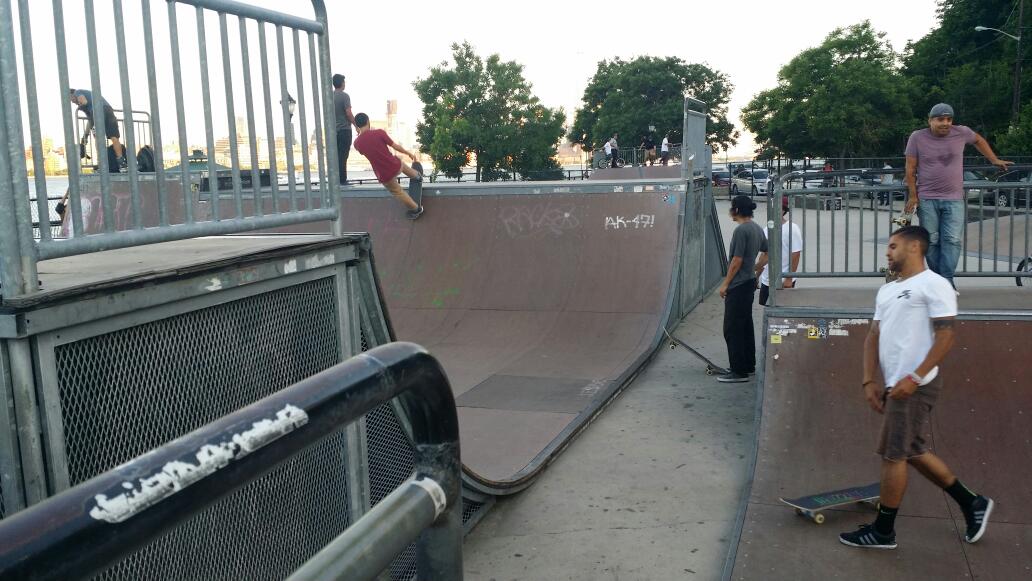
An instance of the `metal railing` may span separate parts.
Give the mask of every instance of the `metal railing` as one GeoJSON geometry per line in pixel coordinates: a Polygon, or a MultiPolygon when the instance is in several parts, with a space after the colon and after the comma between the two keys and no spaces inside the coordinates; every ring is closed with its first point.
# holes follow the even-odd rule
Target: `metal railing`
{"type": "MultiPolygon", "coordinates": [[[[782,198],[789,200],[787,219],[802,230],[803,240],[798,271],[789,273],[773,268],[771,289],[779,288],[782,278],[884,277],[887,264],[885,253],[888,237],[900,225],[895,221],[904,214],[907,188],[902,179],[902,169],[836,171],[814,175],[802,172],[786,173],[777,180],[774,195],[768,198],[768,225],[770,240],[770,263],[781,264],[782,228],[773,226],[781,214],[782,198]],[[822,182],[803,188],[804,182],[813,179],[822,182]]],[[[1032,166],[1012,166],[1023,181],[1000,181],[984,180],[964,182],[963,227],[960,236],[961,253],[955,277],[1027,278],[1031,276],[1032,236],[1032,166]]],[[[982,166],[964,169],[985,170],[982,166]]],[[[916,214],[912,223],[920,224],[916,214]]]]}
{"type": "MultiPolygon", "coordinates": [[[[139,148],[154,145],[150,142],[152,133],[150,127],[151,121],[149,112],[140,110],[131,111],[127,117],[126,112],[119,109],[114,109],[115,118],[120,128],[120,134],[125,135],[129,132],[124,128],[128,117],[132,118],[133,127],[132,134],[139,139],[136,144],[139,148]]],[[[99,171],[99,157],[104,151],[104,144],[105,140],[95,139],[95,135],[89,135],[90,141],[86,152],[90,159],[95,162],[92,167],[95,171],[99,171]],[[89,155],[90,148],[93,153],[89,155]]],[[[75,116],[74,138],[81,144],[86,134],[86,128],[90,119],[80,111],[75,116]]],[[[136,155],[126,149],[126,157],[130,159],[136,155]]],[[[83,157],[80,154],[80,171],[83,157]]]]}
{"type": "MultiPolygon", "coordinates": [[[[0,83],[5,88],[0,103],[0,185],[0,283],[6,296],[27,295],[37,290],[36,261],[129,246],[245,231],[338,218],[337,204],[330,187],[312,191],[311,168],[316,166],[320,184],[337,184],[336,149],[330,146],[334,132],[327,19],[323,0],[312,0],[315,19],[306,19],[229,0],[172,0],[128,5],[142,33],[146,66],[130,71],[127,59],[126,14],[121,0],[111,0],[112,12],[99,18],[93,0],[84,1],[81,15],[65,14],[63,0],[52,0],[52,17],[27,0],[1,0],[0,5],[0,83]],[[68,155],[69,201],[72,237],[58,241],[44,228],[38,241],[33,238],[22,110],[26,111],[28,141],[31,145],[38,214],[44,215],[47,196],[41,127],[41,113],[37,96],[61,94],[65,153],[78,151],[76,127],[68,97],[71,84],[66,29],[73,24],[84,31],[85,53],[89,72],[89,85],[97,106],[92,108],[96,135],[105,136],[105,116],[100,97],[119,95],[124,116],[122,139],[127,152],[135,153],[141,143],[153,144],[156,175],[144,185],[157,189],[154,223],[145,219],[140,176],[134,163],[128,164],[127,180],[109,175],[107,155],[96,156],[98,189],[91,193],[89,228],[84,225],[82,172],[76,155],[68,155]],[[187,115],[203,118],[209,176],[217,175],[213,118],[213,95],[225,104],[233,187],[215,193],[202,208],[195,198],[189,167],[187,115]],[[38,90],[33,40],[33,10],[52,20],[57,74],[38,90]],[[263,106],[271,179],[269,188],[256,187],[245,197],[241,185],[241,155],[251,156],[252,184],[260,184],[255,118],[258,107],[263,106]],[[174,173],[164,170],[162,120],[170,116],[161,99],[174,93],[174,118],[180,149],[180,170],[174,173]],[[221,95],[214,95],[209,77],[208,16],[217,17],[223,78],[221,95]],[[159,55],[170,62],[171,74],[156,65],[152,3],[167,7],[168,52],[159,55]],[[314,129],[316,161],[309,159],[308,147],[301,148],[305,178],[300,185],[295,178],[293,115],[296,111],[302,136],[314,129]],[[150,128],[140,136],[133,104],[134,91],[146,86],[150,128]],[[248,152],[239,151],[236,126],[238,100],[243,100],[248,137],[248,152]],[[98,20],[106,37],[114,36],[116,58],[98,58],[98,20]],[[252,42],[255,34],[261,71],[261,98],[252,88],[252,42]],[[201,94],[187,106],[184,94],[184,75],[197,74],[201,94]],[[104,91],[101,85],[102,69],[115,78],[110,68],[117,68],[118,90],[104,91]],[[193,20],[197,40],[181,41],[181,25],[193,20]],[[229,17],[236,17],[238,46],[231,49],[229,17]],[[277,68],[270,72],[270,34],[274,38],[277,68]],[[276,172],[286,167],[289,184],[279,187],[276,172]],[[276,152],[277,134],[284,143],[285,165],[276,152]],[[195,65],[187,65],[185,51],[197,49],[195,65]],[[273,112],[278,100],[280,129],[273,112]],[[173,201],[176,186],[181,200],[173,201]]],[[[41,73],[55,69],[39,66],[41,73]]]]}
{"type": "Polygon", "coordinates": [[[416,538],[419,579],[454,580],[462,579],[461,470],[457,413],[450,385],[439,363],[417,344],[395,343],[375,348],[224,417],[100,475],[0,521],[0,580],[66,580],[91,578],[205,508],[394,398],[407,413],[415,450],[415,474],[293,573],[289,579],[374,579],[416,538]]]}
{"type": "MultiPolygon", "coordinates": [[[[645,165],[649,163],[646,150],[641,147],[619,147],[618,152],[618,159],[622,159],[625,166],[634,166],[645,165]]],[[[592,167],[597,168],[610,167],[610,158],[606,156],[603,149],[592,150],[592,167]]],[[[670,150],[667,157],[667,165],[680,165],[682,154],[682,144],[670,144],[670,150]]],[[[655,165],[662,165],[662,156],[661,146],[657,142],[656,149],[656,158],[651,162],[655,165]]]]}

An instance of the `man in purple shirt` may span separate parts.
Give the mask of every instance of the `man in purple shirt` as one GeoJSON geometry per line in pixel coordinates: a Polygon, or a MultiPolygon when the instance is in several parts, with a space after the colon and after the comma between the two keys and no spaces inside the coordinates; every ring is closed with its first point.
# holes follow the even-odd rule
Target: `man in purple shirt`
{"type": "Polygon", "coordinates": [[[929,268],[946,279],[956,288],[953,278],[960,254],[964,219],[965,193],[963,187],[963,153],[966,145],[971,144],[994,165],[1004,170],[1013,162],[999,160],[985,139],[966,126],[953,125],[954,112],[950,104],[940,103],[930,109],[927,128],[914,131],[910,136],[906,148],[906,182],[909,193],[906,204],[906,213],[913,213],[916,207],[920,224],[930,233],[930,244],[926,257],[929,268]]]}

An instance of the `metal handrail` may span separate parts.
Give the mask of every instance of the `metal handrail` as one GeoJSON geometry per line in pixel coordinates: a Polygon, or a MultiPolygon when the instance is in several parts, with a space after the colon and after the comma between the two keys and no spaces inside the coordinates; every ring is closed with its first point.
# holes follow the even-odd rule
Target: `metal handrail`
{"type": "MultiPolygon", "coordinates": [[[[837,185],[841,177],[861,175],[880,182],[880,176],[890,174],[895,177],[905,172],[903,168],[866,169],[786,172],[775,179],[775,190],[768,200],[769,264],[781,265],[782,231],[778,225],[783,199],[803,199],[803,203],[789,203],[789,220],[807,230],[808,215],[814,215],[817,244],[808,244],[805,235],[800,271],[788,272],[778,268],[771,268],[770,289],[773,297],[783,279],[881,277],[886,273],[877,267],[878,255],[865,254],[865,246],[872,247],[877,254],[879,242],[898,226],[893,222],[902,212],[892,194],[908,196],[906,183],[894,180],[891,184],[863,185],[837,185]],[[797,181],[830,178],[833,185],[818,187],[787,187],[797,181]],[[832,230],[827,249],[820,245],[822,224],[832,230]],[[850,216],[858,212],[858,232],[850,233],[850,216]],[[815,270],[807,270],[807,253],[816,253],[815,270]],[[860,242],[856,256],[850,252],[850,241],[859,236],[860,242]],[[836,256],[845,258],[843,269],[836,268],[836,256]],[[874,208],[875,198],[882,202],[883,208],[874,208]],[[836,214],[843,225],[841,233],[836,223],[836,214]],[[830,259],[821,261],[822,249],[830,259]],[[842,245],[844,252],[836,252],[836,244],[842,245]],[[874,216],[865,224],[865,214],[874,216]],[[802,220],[793,217],[801,210],[802,220]],[[824,265],[830,261],[830,269],[824,265]]],[[[1032,183],[984,180],[963,182],[965,215],[961,258],[955,277],[987,277],[1025,279],[1032,276],[1032,270],[1014,263],[1032,253],[1032,183]],[[1024,217],[1023,230],[1010,230],[1006,240],[1001,240],[1001,218],[1024,217]],[[971,191],[979,191],[977,203],[971,203],[971,191]],[[1001,208],[997,200],[1006,200],[1010,207],[1001,208]],[[986,208],[985,197],[993,199],[993,206],[986,208]],[[1019,203],[1014,194],[1019,192],[1024,200],[1019,203]]],[[[967,166],[965,170],[985,171],[999,169],[994,166],[967,166]]],[[[1007,171],[1032,170],[1032,165],[1012,165],[1007,171]]],[[[1019,222],[1011,220],[1011,229],[1019,222]]]]}
{"type": "Polygon", "coordinates": [[[388,566],[395,556],[418,537],[416,556],[420,579],[461,580],[462,574],[461,470],[457,413],[450,385],[440,363],[415,343],[393,343],[370,350],[226,416],[113,469],[0,521],[0,581],[32,579],[39,581],[89,579],[183,521],[381,405],[395,398],[408,417],[414,444],[415,474],[299,569],[292,579],[372,579],[388,566]]]}
{"type": "MultiPolygon", "coordinates": [[[[334,130],[328,25],[324,1],[312,0],[313,20],[229,0],[148,0],[139,4],[143,26],[148,112],[133,106],[129,65],[127,60],[125,7],[121,1],[112,4],[116,59],[100,60],[95,5],[87,0],[82,17],[66,15],[63,0],[53,1],[53,37],[57,56],[56,85],[66,96],[71,84],[65,24],[73,22],[85,29],[88,81],[81,84],[99,98],[104,94],[121,97],[124,148],[134,155],[141,143],[153,145],[155,177],[142,179],[135,164],[127,163],[127,180],[111,177],[103,138],[95,140],[98,187],[82,192],[80,160],[72,153],[78,148],[77,119],[67,104],[62,108],[63,144],[69,163],[70,240],[57,240],[46,230],[35,240],[29,210],[28,171],[23,154],[27,140],[31,145],[38,213],[43,214],[46,189],[31,14],[37,7],[26,0],[18,0],[17,17],[10,2],[0,2],[0,83],[6,88],[0,96],[0,142],[4,147],[0,167],[0,182],[13,186],[0,191],[0,279],[5,297],[27,295],[38,291],[37,261],[131,246],[333,219],[336,235],[341,233],[336,186],[336,151],[327,140],[334,130]],[[196,199],[190,175],[183,76],[189,68],[180,52],[180,26],[194,20],[201,89],[196,115],[204,120],[208,175],[217,176],[209,62],[221,59],[233,189],[203,205],[196,199]],[[178,130],[180,170],[165,171],[155,59],[151,4],[166,8],[175,105],[172,122],[178,130]],[[241,57],[253,185],[258,182],[255,119],[263,112],[270,167],[270,193],[255,187],[245,200],[252,208],[245,213],[235,119],[233,52],[241,57]],[[294,109],[287,104],[296,99],[296,119],[306,140],[310,127],[317,127],[315,160],[305,164],[305,172],[319,173],[320,191],[313,192],[310,178],[297,185],[293,177],[294,109]],[[254,111],[251,87],[251,49],[247,29],[258,30],[258,58],[262,69],[264,111],[254,111]],[[281,189],[277,179],[277,133],[283,137],[289,185],[281,189]],[[217,40],[209,51],[207,11],[218,13],[217,40]],[[117,82],[101,90],[101,63],[117,72],[117,82]],[[157,204],[149,204],[140,193],[143,181],[156,190],[157,204]],[[237,19],[239,47],[232,46],[228,17],[237,19]],[[169,177],[179,182],[181,202],[173,202],[169,177]],[[83,196],[91,195],[93,216],[83,216],[83,196]],[[184,5],[193,8],[193,19],[176,11],[184,5]],[[268,85],[278,65],[279,87],[268,85]],[[274,120],[273,109],[280,109],[282,128],[274,120]],[[293,61],[293,78],[288,80],[288,59],[293,61]],[[22,110],[27,109],[27,127],[23,127],[22,110]],[[303,68],[308,68],[309,87],[304,81],[303,68]],[[263,208],[271,196],[272,213],[263,208]],[[113,190],[113,183],[129,192],[113,190]],[[156,210],[156,219],[144,214],[156,210]]],[[[104,108],[97,106],[91,111],[97,136],[106,136],[104,108]]],[[[309,158],[309,147],[302,147],[302,162],[309,158]]]]}

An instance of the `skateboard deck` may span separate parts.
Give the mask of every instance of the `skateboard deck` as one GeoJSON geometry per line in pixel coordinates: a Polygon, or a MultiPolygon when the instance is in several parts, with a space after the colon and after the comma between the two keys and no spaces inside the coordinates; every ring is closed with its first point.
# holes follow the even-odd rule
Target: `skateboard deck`
{"type": "Polygon", "coordinates": [[[676,346],[680,346],[686,349],[702,361],[707,364],[706,371],[706,375],[723,375],[729,373],[729,370],[717,365],[692,347],[673,336],[669,331],[664,328],[664,332],[671,342],[669,346],[673,350],[676,346]]]}
{"type": "Polygon", "coordinates": [[[904,212],[900,215],[896,217],[892,220],[895,225],[902,227],[911,225],[913,218],[913,214],[904,212]]]}
{"type": "MultiPolygon", "coordinates": [[[[409,195],[417,205],[421,206],[422,190],[422,180],[409,180],[408,193],[409,195]]],[[[413,161],[411,167],[422,174],[423,172],[423,167],[419,161],[413,161]]]]}
{"type": "Polygon", "coordinates": [[[876,507],[880,496],[880,484],[876,482],[865,486],[853,487],[794,498],[789,499],[783,498],[778,499],[783,503],[796,509],[796,513],[809,518],[817,524],[822,524],[825,519],[822,511],[855,503],[865,503],[876,507]]]}

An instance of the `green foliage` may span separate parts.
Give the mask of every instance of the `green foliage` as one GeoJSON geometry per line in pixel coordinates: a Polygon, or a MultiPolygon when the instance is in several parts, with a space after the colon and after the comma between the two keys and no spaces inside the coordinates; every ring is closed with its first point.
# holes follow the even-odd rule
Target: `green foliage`
{"type": "Polygon", "coordinates": [[[1009,156],[1026,155],[1032,150],[1032,102],[1028,102],[1021,109],[1019,122],[1016,126],[1008,128],[1005,132],[1001,132],[996,135],[996,140],[993,146],[1000,157],[1005,159],[1009,156]]]}
{"type": "Polygon", "coordinates": [[[909,133],[922,124],[912,113],[913,86],[901,75],[898,56],[880,34],[866,21],[846,28],[833,30],[820,46],[803,51],[780,70],[776,87],[758,94],[743,110],[742,119],[746,127],[756,135],[762,151],[769,154],[775,151],[794,157],[813,156],[878,156],[901,150],[909,133]]]}
{"type": "MultiPolygon", "coordinates": [[[[943,101],[952,104],[956,112],[956,121],[992,138],[1007,133],[1011,115],[1013,72],[1017,43],[1011,39],[992,31],[974,31],[975,25],[996,28],[1017,35],[1020,30],[1016,0],[940,0],[939,7],[940,24],[937,28],[919,40],[908,45],[904,53],[904,72],[911,80],[920,98],[915,99],[913,109],[915,117],[923,118],[932,104],[943,101]]],[[[1026,75],[1021,94],[1031,95],[1030,75],[1026,75]]]]}
{"type": "Polygon", "coordinates": [[[531,85],[523,76],[523,67],[514,61],[503,61],[496,53],[485,60],[476,54],[472,46],[467,42],[453,45],[453,64],[444,62],[432,69],[428,77],[415,81],[413,85],[423,105],[423,121],[417,124],[417,134],[423,151],[431,156],[437,171],[451,177],[460,177],[463,168],[475,162],[478,180],[504,179],[513,172],[524,173],[534,170],[550,170],[558,167],[555,158],[565,116],[562,110],[546,108],[531,92],[531,85]]]}
{"type": "Polygon", "coordinates": [[[658,145],[665,133],[669,132],[671,142],[680,142],[682,138],[684,94],[688,94],[704,102],[708,106],[707,140],[713,147],[726,149],[737,142],[738,133],[727,118],[727,105],[733,88],[727,76],[704,65],[687,63],[676,57],[661,58],[644,56],[630,61],[616,60],[599,62],[595,74],[587,85],[568,136],[571,141],[586,147],[599,148],[614,132],[619,134],[620,147],[637,147],[652,125],[656,127],[655,140],[658,145]]]}

